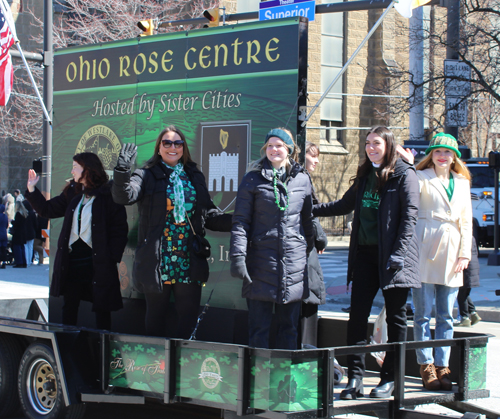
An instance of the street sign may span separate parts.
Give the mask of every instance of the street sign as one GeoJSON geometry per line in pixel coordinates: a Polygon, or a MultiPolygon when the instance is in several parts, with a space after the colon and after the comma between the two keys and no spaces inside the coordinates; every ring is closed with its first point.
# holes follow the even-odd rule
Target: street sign
{"type": "Polygon", "coordinates": [[[307,0],[272,0],[259,3],[259,21],[298,16],[306,17],[310,21],[314,21],[315,15],[315,1],[307,0]]]}
{"type": "Polygon", "coordinates": [[[451,127],[466,127],[467,125],[468,114],[467,103],[467,98],[453,97],[446,97],[446,111],[447,109],[446,119],[447,125],[451,127]]]}
{"type": "Polygon", "coordinates": [[[470,77],[471,79],[471,69],[469,65],[461,61],[455,60],[444,60],[445,89],[445,96],[467,96],[470,94],[471,86],[470,77]]]}

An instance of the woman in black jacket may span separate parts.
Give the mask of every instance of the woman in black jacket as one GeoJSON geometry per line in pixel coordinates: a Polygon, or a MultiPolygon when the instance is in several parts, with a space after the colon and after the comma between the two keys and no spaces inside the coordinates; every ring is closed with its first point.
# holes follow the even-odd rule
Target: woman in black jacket
{"type": "Polygon", "coordinates": [[[279,349],[297,349],[297,331],[302,300],[309,296],[307,268],[307,255],[313,246],[313,239],[311,181],[304,168],[294,161],[294,156],[298,151],[290,132],[284,129],[273,129],[267,135],[261,151],[263,157],[252,164],[239,185],[234,215],[230,249],[231,263],[231,275],[243,280],[242,296],[247,299],[249,320],[249,345],[254,347],[269,348],[269,336],[273,307],[276,314],[278,325],[275,346],[279,349]]]}
{"type": "MultiPolygon", "coordinates": [[[[367,325],[373,301],[379,289],[383,292],[387,313],[388,343],[406,341],[407,322],[406,315],[406,304],[409,288],[420,288],[418,243],[415,233],[415,226],[418,218],[419,188],[415,168],[397,157],[395,149],[396,145],[392,132],[384,127],[375,127],[367,134],[365,146],[365,161],[359,166],[352,185],[340,200],[314,206],[313,215],[318,216],[334,216],[347,214],[354,210],[354,214],[348,260],[348,285],[352,280],[351,308],[347,334],[347,345],[367,345],[367,325]]],[[[363,378],[365,367],[364,353],[348,356],[348,384],[341,394],[340,398],[348,400],[363,396],[363,378]]],[[[391,397],[394,387],[394,351],[388,351],[383,364],[380,383],[370,392],[370,397],[379,398],[391,397]]]]}
{"type": "Polygon", "coordinates": [[[51,295],[55,297],[64,296],[64,303],[62,311],[62,323],[76,326],[80,300],[92,302],[92,309],[96,315],[96,326],[100,329],[111,330],[111,312],[123,308],[117,265],[120,261],[127,242],[128,229],[126,212],[124,207],[115,203],[112,199],[108,177],[100,160],[94,153],[86,152],[73,156],[72,180],[59,196],[47,200],[35,186],[40,179],[33,170],[29,171],[26,197],[40,216],[48,218],[64,217],[63,224],[58,241],[50,290],[51,295]]]}
{"type": "Polygon", "coordinates": [[[28,215],[28,211],[25,207],[21,198],[15,200],[15,215],[13,220],[11,229],[12,241],[11,241],[14,259],[14,268],[26,268],[27,266],[25,247],[26,241],[26,224],[28,215]]]}
{"type": "Polygon", "coordinates": [[[31,265],[33,261],[33,250],[34,240],[36,236],[36,231],[37,225],[36,214],[33,209],[29,201],[25,200],[23,202],[28,213],[28,215],[25,224],[25,236],[26,242],[24,247],[25,251],[25,256],[27,267],[31,265]]]}
{"type": "Polygon", "coordinates": [[[133,279],[135,288],[145,294],[147,307],[146,320],[146,332],[153,336],[165,336],[169,320],[167,314],[171,294],[173,292],[178,319],[173,337],[188,339],[191,335],[196,324],[201,298],[202,285],[208,280],[209,270],[206,256],[193,253],[193,242],[194,234],[205,237],[205,227],[215,231],[231,231],[231,215],[222,214],[212,201],[205,183],[205,177],[192,160],[184,134],[174,126],[169,126],[162,130],[156,140],[153,157],[147,161],[144,168],[138,169],[132,174],[131,169],[137,155],[137,147],[131,143],[125,145],[121,152],[114,172],[113,197],[117,203],[128,205],[138,203],[139,209],[138,241],[133,268],[133,279]]]}

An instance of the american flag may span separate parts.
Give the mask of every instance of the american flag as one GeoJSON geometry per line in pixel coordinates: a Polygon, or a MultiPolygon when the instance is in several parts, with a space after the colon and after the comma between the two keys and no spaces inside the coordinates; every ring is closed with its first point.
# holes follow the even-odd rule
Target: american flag
{"type": "Polygon", "coordinates": [[[12,90],[13,78],[13,68],[11,58],[9,53],[9,49],[15,42],[14,37],[9,27],[7,20],[8,18],[13,23],[11,16],[5,16],[5,13],[11,13],[10,8],[6,9],[5,6],[6,3],[2,0],[0,0],[2,4],[0,8],[0,80],[0,106],[5,106],[8,101],[12,90]]]}

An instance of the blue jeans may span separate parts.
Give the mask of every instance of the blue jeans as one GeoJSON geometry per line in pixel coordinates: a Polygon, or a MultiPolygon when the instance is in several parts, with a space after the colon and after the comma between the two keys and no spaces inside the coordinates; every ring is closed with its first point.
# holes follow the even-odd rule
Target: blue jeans
{"type": "MultiPolygon", "coordinates": [[[[424,341],[431,340],[430,321],[432,314],[433,302],[435,297],[435,310],[436,324],[434,336],[435,339],[453,339],[453,308],[458,292],[459,288],[449,287],[441,285],[422,283],[422,288],[413,290],[413,296],[415,308],[414,319],[414,337],[415,341],[424,341]]],[[[417,361],[420,365],[433,363],[437,366],[442,367],[449,367],[450,347],[436,347],[433,355],[432,348],[422,348],[416,350],[417,361]]]]}
{"type": "Polygon", "coordinates": [[[29,266],[32,264],[33,258],[33,249],[34,239],[32,240],[28,240],[24,246],[25,253],[25,257],[27,266],[29,266]]]}
{"type": "Polygon", "coordinates": [[[278,327],[275,344],[275,349],[289,349],[293,350],[297,349],[298,331],[299,316],[302,302],[301,301],[284,304],[276,304],[272,302],[262,301],[247,299],[248,311],[249,341],[249,346],[259,348],[269,348],[269,337],[274,307],[278,327]]]}
{"type": "Polygon", "coordinates": [[[24,245],[13,245],[12,247],[15,265],[22,265],[26,266],[26,262],[24,245]]]}

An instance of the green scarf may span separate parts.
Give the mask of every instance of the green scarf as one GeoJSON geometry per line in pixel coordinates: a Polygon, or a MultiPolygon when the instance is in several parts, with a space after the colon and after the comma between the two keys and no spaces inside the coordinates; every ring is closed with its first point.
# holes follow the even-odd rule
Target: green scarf
{"type": "Polygon", "coordinates": [[[170,180],[173,184],[174,196],[174,218],[177,223],[182,223],[185,219],[185,200],[183,186],[180,176],[184,171],[184,167],[182,163],[178,163],[177,165],[173,167],[173,171],[170,176],[170,180]]]}

